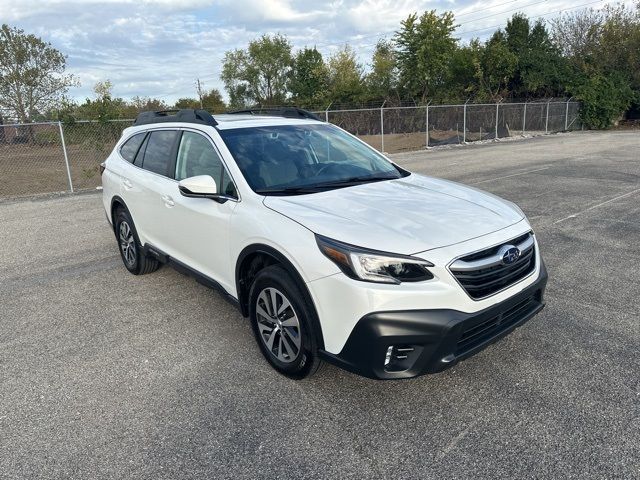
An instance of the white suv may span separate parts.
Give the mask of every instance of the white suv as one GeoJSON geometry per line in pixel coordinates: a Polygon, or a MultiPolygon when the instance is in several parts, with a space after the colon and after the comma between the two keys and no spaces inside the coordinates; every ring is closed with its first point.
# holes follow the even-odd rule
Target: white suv
{"type": "Polygon", "coordinates": [[[323,359],[369,378],[403,378],[440,371],[473,354],[531,318],[542,309],[547,276],[531,226],[517,205],[476,189],[406,171],[357,138],[301,109],[288,108],[269,111],[246,111],[214,116],[202,110],[141,113],[132,128],[127,128],[102,167],[103,199],[107,217],[115,233],[125,267],[134,274],[149,273],[166,263],[221,291],[251,322],[260,349],[274,368],[291,378],[302,378],[314,372],[323,359]]]}

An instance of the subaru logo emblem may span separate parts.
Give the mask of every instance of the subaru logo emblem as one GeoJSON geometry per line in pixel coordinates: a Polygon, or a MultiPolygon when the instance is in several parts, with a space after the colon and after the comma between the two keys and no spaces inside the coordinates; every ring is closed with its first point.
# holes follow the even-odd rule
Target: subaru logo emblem
{"type": "Polygon", "coordinates": [[[509,265],[514,263],[520,258],[521,252],[518,248],[512,245],[503,245],[498,252],[499,257],[500,256],[501,260],[504,265],[509,265]]]}

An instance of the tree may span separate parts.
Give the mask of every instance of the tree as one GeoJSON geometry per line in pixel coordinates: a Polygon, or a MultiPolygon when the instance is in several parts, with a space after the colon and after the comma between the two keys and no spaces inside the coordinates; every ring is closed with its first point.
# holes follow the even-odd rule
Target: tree
{"type": "Polygon", "coordinates": [[[27,34],[22,30],[3,24],[0,28],[0,107],[4,107],[15,114],[20,122],[28,122],[36,113],[50,110],[60,102],[70,86],[78,84],[72,75],[64,74],[66,63],[65,56],[50,44],[31,34],[27,34]]]}
{"type": "MultiPolygon", "coordinates": [[[[147,97],[134,96],[131,100],[120,105],[121,109],[118,113],[118,117],[129,118],[135,118],[141,111],[160,111],[168,109],[168,105],[163,100],[147,97]]],[[[114,103],[117,105],[120,99],[116,99],[114,103]]]]}
{"type": "Polygon", "coordinates": [[[317,106],[324,102],[327,92],[328,70],[321,53],[315,48],[309,48],[305,47],[296,54],[293,60],[290,76],[289,87],[292,97],[293,102],[300,106],[317,106]]]}
{"type": "Polygon", "coordinates": [[[120,98],[112,98],[113,83],[109,80],[96,82],[93,89],[95,95],[94,99],[87,98],[84,103],[78,106],[75,112],[75,117],[84,120],[96,120],[104,122],[119,118],[126,107],[125,101],[120,98]]]}
{"type": "Polygon", "coordinates": [[[428,97],[437,97],[440,91],[450,76],[450,64],[452,56],[457,47],[457,39],[452,36],[455,29],[453,13],[449,12],[437,15],[435,10],[425,12],[418,18],[417,14],[412,14],[405,20],[401,22],[401,29],[395,34],[396,53],[400,75],[400,85],[408,95],[424,100],[428,97]]]}
{"type": "Polygon", "coordinates": [[[551,35],[554,43],[563,56],[583,68],[593,60],[602,30],[603,17],[601,11],[596,11],[591,8],[572,13],[568,13],[557,17],[551,21],[552,29],[551,35]]]}
{"type": "Polygon", "coordinates": [[[357,62],[356,55],[353,49],[347,45],[330,57],[328,62],[329,78],[329,97],[335,104],[352,104],[360,101],[363,93],[363,75],[362,66],[357,62]]]}
{"type": "Polygon", "coordinates": [[[565,90],[563,81],[566,74],[565,63],[559,51],[553,43],[549,34],[543,22],[539,19],[532,28],[527,16],[520,14],[515,14],[507,23],[504,33],[504,40],[509,51],[517,57],[517,64],[509,85],[511,95],[517,97],[541,97],[565,94],[565,90]]]}
{"type": "Polygon", "coordinates": [[[248,54],[243,50],[237,49],[225,52],[223,63],[223,67],[221,76],[230,99],[229,104],[230,108],[241,108],[254,101],[249,91],[249,81],[246,80],[247,74],[248,54]]]}
{"type": "Polygon", "coordinates": [[[561,17],[553,22],[553,37],[556,44],[565,54],[572,68],[571,73],[565,80],[569,92],[582,102],[581,116],[584,123],[591,128],[605,128],[613,124],[634,102],[637,109],[640,102],[640,9],[634,12],[623,5],[605,7],[602,11],[596,12],[591,10],[561,17]]]}
{"type": "Polygon", "coordinates": [[[584,78],[573,88],[574,97],[582,103],[580,114],[582,120],[588,128],[609,128],[619,119],[621,115],[631,104],[633,93],[627,81],[622,75],[615,73],[607,75],[599,73],[584,78]]]}
{"type": "Polygon", "coordinates": [[[485,48],[478,39],[472,39],[468,45],[463,45],[455,50],[451,59],[450,70],[450,77],[447,83],[446,89],[443,89],[443,100],[450,103],[456,103],[462,100],[470,97],[474,97],[478,99],[485,99],[491,96],[481,88],[482,70],[480,63],[481,55],[485,48]]]}
{"type": "Polygon", "coordinates": [[[607,5],[604,9],[604,18],[597,56],[601,63],[602,70],[607,73],[616,73],[627,79],[631,87],[640,94],[640,8],[634,12],[621,4],[613,6],[607,5]]]}
{"type": "Polygon", "coordinates": [[[173,107],[175,109],[196,109],[200,108],[200,100],[195,98],[181,98],[176,101],[173,107]]]}
{"type": "Polygon", "coordinates": [[[482,98],[492,101],[499,101],[509,95],[508,85],[516,72],[518,61],[517,55],[511,51],[505,38],[502,32],[496,32],[485,44],[479,55],[479,61],[477,65],[476,75],[479,82],[480,87],[479,91],[482,98]]]}
{"type": "Polygon", "coordinates": [[[389,100],[394,97],[399,100],[398,83],[398,74],[397,63],[393,42],[380,39],[376,45],[372,58],[371,70],[366,77],[367,94],[374,100],[389,100]]]}
{"type": "Polygon", "coordinates": [[[221,77],[230,96],[231,107],[240,107],[248,103],[257,103],[263,105],[280,105],[286,103],[287,93],[287,82],[292,61],[291,52],[291,43],[283,36],[278,34],[274,36],[264,35],[258,39],[251,42],[246,50],[235,50],[226,52],[221,77]]]}
{"type": "Polygon", "coordinates": [[[202,104],[203,108],[211,113],[221,113],[227,110],[227,106],[224,101],[220,92],[218,89],[213,88],[203,94],[202,99],[202,104]]]}

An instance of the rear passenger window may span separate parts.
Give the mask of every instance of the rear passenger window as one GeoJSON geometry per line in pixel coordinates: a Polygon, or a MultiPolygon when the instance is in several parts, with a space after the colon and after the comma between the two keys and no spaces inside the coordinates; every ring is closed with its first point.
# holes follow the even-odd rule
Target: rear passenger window
{"type": "Polygon", "coordinates": [[[160,130],[151,132],[148,139],[143,159],[142,168],[161,175],[167,175],[168,171],[174,144],[179,131],[165,130],[160,130]]]}
{"type": "Polygon", "coordinates": [[[149,138],[149,135],[147,134],[144,141],[142,145],[139,149],[134,161],[134,165],[135,165],[141,168],[142,166],[142,162],[148,142],[149,138]]]}
{"type": "Polygon", "coordinates": [[[120,155],[126,160],[132,163],[145,137],[145,133],[140,133],[135,135],[130,138],[121,146],[120,151],[120,155]]]}

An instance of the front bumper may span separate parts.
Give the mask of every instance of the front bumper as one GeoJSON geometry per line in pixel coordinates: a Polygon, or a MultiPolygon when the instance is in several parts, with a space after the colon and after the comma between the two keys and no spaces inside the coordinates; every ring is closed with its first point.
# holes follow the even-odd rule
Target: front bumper
{"type": "Polygon", "coordinates": [[[339,354],[332,354],[323,350],[322,355],[325,360],[352,372],[371,378],[382,379],[408,378],[444,370],[482,350],[490,344],[508,334],[544,309],[544,292],[547,281],[547,272],[541,261],[538,279],[518,293],[497,304],[475,313],[464,313],[456,310],[438,309],[377,312],[366,315],[359,320],[339,354]]]}

